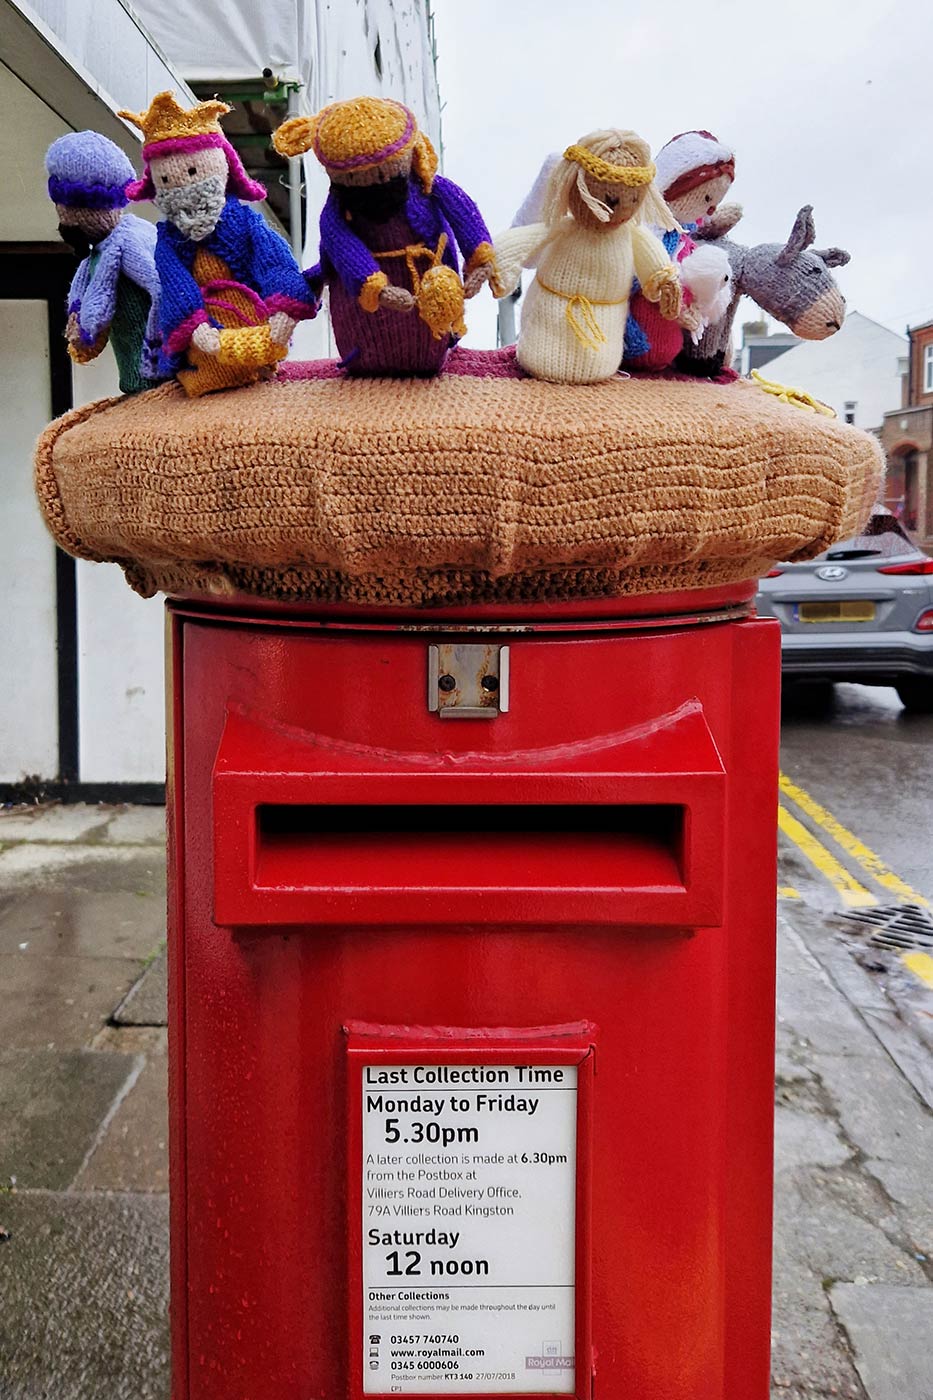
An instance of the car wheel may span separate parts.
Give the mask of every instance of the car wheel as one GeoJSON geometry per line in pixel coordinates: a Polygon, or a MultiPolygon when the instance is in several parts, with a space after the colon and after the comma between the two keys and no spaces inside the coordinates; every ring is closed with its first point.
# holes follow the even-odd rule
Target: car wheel
{"type": "Polygon", "coordinates": [[[907,678],[897,684],[896,689],[899,697],[906,710],[911,713],[926,714],[933,714],[933,680],[926,678],[907,678]]]}

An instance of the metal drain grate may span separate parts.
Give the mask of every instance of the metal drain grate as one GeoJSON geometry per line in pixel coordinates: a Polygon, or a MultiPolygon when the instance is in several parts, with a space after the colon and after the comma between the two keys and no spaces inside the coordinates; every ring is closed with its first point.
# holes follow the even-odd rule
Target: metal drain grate
{"type": "Polygon", "coordinates": [[[933,951],[933,918],[928,910],[914,903],[890,906],[870,907],[847,913],[842,917],[850,934],[863,938],[873,946],[884,949],[933,951]]]}

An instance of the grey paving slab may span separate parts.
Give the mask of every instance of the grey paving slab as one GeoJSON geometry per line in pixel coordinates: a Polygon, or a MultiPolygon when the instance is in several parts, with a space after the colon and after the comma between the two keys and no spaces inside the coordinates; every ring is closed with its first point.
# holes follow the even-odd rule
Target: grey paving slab
{"type": "Polygon", "coordinates": [[[113,1019],[118,1025],[153,1025],[164,1026],[167,1022],[167,955],[164,948],[135,984],[114,1014],[113,1019]]]}
{"type": "Polygon", "coordinates": [[[6,894],[66,888],[90,891],[126,891],[165,897],[165,860],[161,848],[153,847],[24,843],[5,847],[0,853],[0,887],[6,894]]]}
{"type": "Polygon", "coordinates": [[[28,955],[12,953],[0,955],[0,1044],[10,1048],[42,1048],[74,1049],[86,1047],[123,999],[142,969],[142,963],[125,958],[81,958],[50,954],[28,955]]]}
{"type": "Polygon", "coordinates": [[[117,810],[108,824],[103,838],[107,843],[165,845],[165,807],[152,807],[136,806],[117,810]]]}
{"type": "Polygon", "coordinates": [[[0,1103],[3,1107],[0,1122],[0,1184],[14,1178],[19,1188],[63,1189],[71,1184],[94,1145],[104,1123],[134,1075],[138,1075],[143,1061],[136,1055],[82,1050],[63,1052],[36,1050],[0,1050],[0,1103]]]}
{"type": "Polygon", "coordinates": [[[933,1291],[931,1287],[896,1287],[880,1285],[859,1286],[842,1282],[832,1287],[830,1294],[833,1309],[846,1330],[854,1351],[855,1364],[870,1400],[928,1400],[933,1394],[933,1291]]]}
{"type": "Polygon", "coordinates": [[[0,953],[59,954],[70,956],[147,958],[157,949],[165,936],[165,907],[158,894],[121,891],[86,890],[63,884],[57,889],[26,893],[0,910],[0,953]]]}
{"type": "Polygon", "coordinates": [[[0,845],[10,842],[69,842],[85,840],[91,835],[102,833],[111,820],[113,812],[112,807],[85,804],[36,806],[24,805],[0,811],[0,845]]]}
{"type": "Polygon", "coordinates": [[[167,1063],[163,1042],[162,1052],[151,1055],[138,1078],[122,1101],[74,1184],[76,1191],[93,1190],[144,1192],[166,1192],[168,1188],[168,1142],[167,1063]]]}
{"type": "Polygon", "coordinates": [[[11,1237],[0,1246],[0,1390],[3,1400],[169,1400],[169,1349],[167,1324],[168,1272],[167,1199],[163,1196],[21,1193],[0,1198],[0,1219],[11,1237]]]}

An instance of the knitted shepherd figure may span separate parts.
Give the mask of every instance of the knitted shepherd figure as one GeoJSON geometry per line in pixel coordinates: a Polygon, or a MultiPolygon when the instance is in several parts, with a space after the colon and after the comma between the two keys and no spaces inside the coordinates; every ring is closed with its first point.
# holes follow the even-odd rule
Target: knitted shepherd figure
{"type": "Polygon", "coordinates": [[[265,198],[264,186],[250,180],[220,126],[219,117],[231,109],[215,99],[184,110],[169,91],[157,94],[146,113],[120,112],[144,133],[144,176],[127,191],[132,201],[153,200],[166,217],[159,223],[155,259],[162,287],[161,321],[164,338],[162,364],[166,374],[175,374],[189,396],[250,383],[272,374],[275,364],[286,355],[295,322],[315,316],[319,303],[301,273],[285,240],[240,199],[255,201],[265,198]]]}
{"type": "Polygon", "coordinates": [[[733,152],[708,131],[689,131],[673,138],[659,151],[656,159],[658,187],[672,212],[682,227],[696,238],[715,238],[726,235],[742,217],[742,207],[736,204],[721,205],[734,180],[735,164],[733,152]]]}
{"type": "Polygon", "coordinates": [[[331,321],[338,350],[347,373],[359,375],[432,375],[439,372],[453,343],[465,333],[464,299],[475,296],[487,281],[496,297],[501,294],[490,235],[476,205],[458,185],[437,174],[437,154],[409,109],[395,100],[363,97],[331,104],[314,117],[298,117],[284,123],[272,138],[277,151],[292,157],[312,150],[327,172],[332,185],[320,219],[321,262],[305,274],[314,288],[329,287],[331,321]],[[466,261],[461,282],[458,250],[466,261]]]}
{"type": "Polygon", "coordinates": [[[136,175],[124,151],[99,133],[84,131],[64,135],[52,143],[45,156],[49,195],[57,209],[60,236],[83,258],[70,286],[66,333],[69,355],[79,365],[95,359],[109,342],[117,362],[121,392],[134,393],[159,383],[158,362],[160,338],[158,315],[159,283],[154,260],[156,231],[153,225],[125,211],[128,200],[127,188],[136,175]]]}
{"type": "Polygon", "coordinates": [[[620,366],[633,279],[636,275],[646,298],[659,304],[662,317],[675,321],[681,311],[681,290],[677,267],[649,225],[672,231],[677,225],[653,183],[655,171],[647,144],[632,131],[606,130],[590,134],[568,148],[549,176],[542,223],[510,229],[496,240],[496,253],[506,290],[515,288],[523,266],[536,265],[536,274],[524,302],[517,351],[518,363],[536,378],[565,383],[592,383],[612,377],[620,366]]]}

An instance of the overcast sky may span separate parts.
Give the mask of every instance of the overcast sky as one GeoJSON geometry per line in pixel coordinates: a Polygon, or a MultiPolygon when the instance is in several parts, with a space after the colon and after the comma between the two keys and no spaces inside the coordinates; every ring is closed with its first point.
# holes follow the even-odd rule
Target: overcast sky
{"type": "MultiPolygon", "coordinates": [[[[446,173],[476,198],[493,233],[508,225],[546,154],[599,127],[633,127],[656,150],[675,134],[694,127],[710,130],[736,151],[736,177],[731,196],[746,210],[736,234],[747,242],[784,240],[800,205],[813,204],[818,245],[848,247],[853,261],[837,274],[849,306],[895,329],[933,317],[933,265],[928,244],[933,218],[933,0],[781,0],[765,5],[722,0],[690,5],[671,0],[434,0],[446,173]]],[[[470,344],[494,345],[495,315],[487,292],[469,306],[470,344]]]]}

